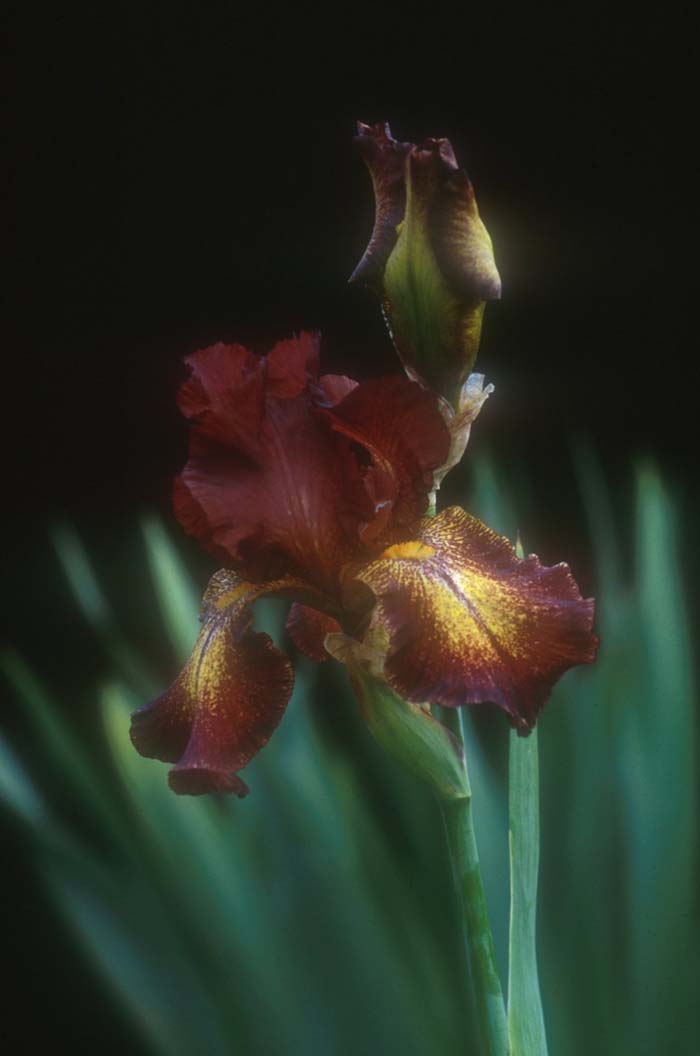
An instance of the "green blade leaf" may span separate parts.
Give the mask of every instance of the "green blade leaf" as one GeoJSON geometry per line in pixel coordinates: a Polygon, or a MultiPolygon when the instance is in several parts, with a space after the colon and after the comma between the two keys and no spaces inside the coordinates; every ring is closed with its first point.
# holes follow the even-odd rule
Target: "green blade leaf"
{"type": "Polygon", "coordinates": [[[142,522],[142,528],[150,570],[161,615],[175,653],[183,661],[188,657],[199,630],[198,618],[199,598],[191,580],[161,522],[153,517],[145,517],[142,522]]]}
{"type": "Polygon", "coordinates": [[[58,523],[52,527],[52,542],[75,600],[84,617],[102,642],[115,667],[127,681],[137,687],[145,696],[152,695],[158,687],[158,681],[118,628],[112,608],[99,583],[86,549],[74,528],[67,523],[58,523]]]}
{"type": "Polygon", "coordinates": [[[46,818],[45,807],[24,768],[4,738],[0,736],[0,800],[13,810],[25,821],[34,826],[40,825],[46,818]]]}

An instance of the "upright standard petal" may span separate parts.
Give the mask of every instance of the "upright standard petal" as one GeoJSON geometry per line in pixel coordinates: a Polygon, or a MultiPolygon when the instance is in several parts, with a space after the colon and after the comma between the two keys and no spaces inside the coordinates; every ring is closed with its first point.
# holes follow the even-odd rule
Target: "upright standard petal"
{"type": "MultiPolygon", "coordinates": [[[[301,574],[321,589],[333,590],[339,569],[356,543],[359,527],[373,517],[373,506],[363,483],[361,469],[349,444],[312,411],[323,387],[318,378],[318,336],[306,334],[278,345],[264,358],[235,346],[216,345],[188,359],[193,374],[180,393],[180,407],[192,421],[190,458],[175,486],[175,511],[183,526],[216,556],[258,582],[290,573],[301,574]]],[[[336,393],[345,393],[350,385],[337,379],[329,387],[336,393]]]]}
{"type": "Polygon", "coordinates": [[[295,591],[295,581],[284,580],[261,587],[243,581],[233,573],[224,570],[213,577],[203,601],[202,628],[189,661],[175,682],[164,694],[132,715],[131,737],[136,749],[145,756],[176,764],[169,774],[170,787],[179,794],[230,792],[242,797],[250,790],[237,774],[268,741],[284,712],[293,688],[293,672],[289,661],[273,644],[267,634],[251,631],[250,604],[263,593],[295,591]]]}
{"type": "Polygon", "coordinates": [[[572,666],[594,661],[598,638],[592,633],[594,602],[583,599],[566,564],[543,568],[535,556],[520,560],[509,542],[458,507],[451,507],[433,519],[424,519],[414,539],[388,548],[380,557],[360,571],[357,577],[371,589],[377,601],[372,623],[385,627],[389,641],[383,672],[391,686],[406,699],[417,702],[427,701],[451,707],[488,700],[504,709],[520,733],[530,732],[557,679],[572,666]]]}
{"type": "Polygon", "coordinates": [[[446,462],[450,448],[450,436],[435,395],[400,374],[360,383],[334,407],[325,413],[334,430],[363,447],[370,456],[363,470],[363,479],[374,506],[374,518],[360,529],[362,541],[369,543],[405,529],[425,513],[434,484],[436,471],[446,462]]]}
{"type": "Polygon", "coordinates": [[[258,357],[237,346],[216,345],[189,358],[192,376],[183,387],[179,404],[192,422],[190,459],[175,486],[175,511],[184,527],[214,554],[257,582],[288,574],[299,575],[325,593],[338,596],[342,570],[351,560],[366,560],[377,540],[386,541],[420,517],[427,507],[436,471],[446,460],[451,442],[436,396],[401,375],[357,384],[346,377],[318,376],[317,338],[306,335],[277,345],[267,357],[258,357]]]}

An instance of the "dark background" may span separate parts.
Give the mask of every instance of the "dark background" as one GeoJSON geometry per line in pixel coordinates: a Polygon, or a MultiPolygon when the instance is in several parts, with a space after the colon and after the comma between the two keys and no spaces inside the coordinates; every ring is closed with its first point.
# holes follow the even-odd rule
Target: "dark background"
{"type": "MultiPolygon", "coordinates": [[[[367,377],[396,369],[397,363],[372,296],[346,283],[372,228],[370,181],[352,147],[353,121],[388,118],[399,139],[447,134],[473,181],[503,279],[503,301],[488,307],[479,366],[497,386],[472,441],[506,459],[518,458],[532,481],[540,517],[532,531],[544,560],[560,560],[559,538],[567,537],[584,586],[590,590],[568,444],[573,435],[592,439],[625,506],[631,457],[651,453],[680,490],[693,484],[696,409],[694,236],[687,230],[696,193],[686,166],[695,123],[689,115],[690,45],[679,26],[671,41],[656,24],[613,25],[578,18],[463,32],[449,23],[416,29],[410,48],[358,19],[342,30],[314,23],[289,38],[274,18],[254,27],[238,9],[188,16],[155,8],[12,18],[6,67],[9,77],[9,325],[4,358],[3,564],[5,640],[18,646],[48,680],[71,665],[89,680],[101,662],[89,652],[66,655],[66,642],[80,641],[79,619],[55,603],[62,589],[48,554],[46,531],[50,518],[69,517],[85,535],[118,545],[144,507],[168,514],[170,481],[185,457],[185,434],[173,401],[185,354],[218,339],[237,340],[263,352],[277,339],[305,327],[323,331],[327,368],[367,377]],[[56,645],[49,653],[34,646],[38,623],[56,645]],[[388,74],[389,89],[368,78],[388,74]]],[[[17,984],[25,999],[14,1018],[27,1039],[40,1034],[39,1006],[60,1036],[64,987],[85,989],[86,1040],[105,1046],[100,1024],[107,1016],[115,1049],[125,1046],[103,997],[67,947],[20,857],[7,875],[17,984]],[[45,935],[46,963],[25,954],[27,935],[45,935]],[[65,964],[65,982],[55,977],[56,962],[65,964]]]]}
{"type": "MultiPolygon", "coordinates": [[[[498,387],[480,424],[480,441],[554,457],[566,434],[587,431],[613,460],[646,449],[685,466],[695,399],[682,365],[691,345],[691,175],[687,170],[689,119],[682,35],[669,46],[656,26],[598,27],[586,38],[575,23],[533,27],[520,48],[497,32],[469,49],[441,86],[424,70],[430,94],[415,69],[389,92],[376,88],[336,102],[324,75],[334,50],[290,45],[286,65],[249,32],[223,16],[181,17],[127,9],[117,18],[56,16],[18,39],[10,178],[19,193],[12,264],[17,330],[7,350],[5,413],[12,420],[4,484],[16,537],[51,510],[118,516],[130,508],[166,503],[170,478],[182,460],[185,445],[173,398],[184,354],[216,339],[240,340],[263,352],[277,338],[303,327],[323,330],[328,366],[359,375],[396,370],[396,362],[372,296],[345,284],[373,224],[370,182],[350,143],[355,120],[390,119],[399,138],[447,135],[471,175],[503,276],[503,301],[489,307],[479,366],[498,387]],[[318,80],[315,93],[299,94],[311,74],[318,80]]],[[[357,55],[355,84],[378,57],[364,39],[357,55]]]]}

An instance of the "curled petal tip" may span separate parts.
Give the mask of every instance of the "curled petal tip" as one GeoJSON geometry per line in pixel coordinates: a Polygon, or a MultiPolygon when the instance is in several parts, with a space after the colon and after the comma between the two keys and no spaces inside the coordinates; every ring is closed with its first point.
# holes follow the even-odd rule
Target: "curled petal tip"
{"type": "Polygon", "coordinates": [[[442,137],[429,137],[419,144],[413,146],[409,157],[418,163],[430,164],[434,160],[439,162],[446,172],[453,173],[461,173],[454,151],[449,139],[442,137]]]}
{"type": "Polygon", "coordinates": [[[179,795],[233,794],[240,798],[245,798],[250,792],[249,787],[235,774],[208,769],[204,767],[183,767],[179,766],[172,769],[168,776],[168,784],[172,791],[179,795]]]}
{"type": "Polygon", "coordinates": [[[365,123],[358,120],[356,123],[357,135],[357,139],[372,140],[381,144],[386,144],[397,143],[392,135],[389,123],[386,121],[381,121],[373,123],[365,123]]]}
{"type": "Polygon", "coordinates": [[[365,269],[363,261],[362,259],[355,267],[347,279],[348,285],[355,285],[365,280],[365,269]]]}
{"type": "Polygon", "coordinates": [[[404,160],[412,145],[395,140],[392,136],[388,123],[380,122],[373,125],[359,125],[355,142],[370,173],[375,195],[375,218],[371,238],[362,258],[351,274],[349,282],[363,282],[380,294],[382,286],[382,279],[387,260],[396,242],[398,226],[402,220],[405,207],[404,160]]]}

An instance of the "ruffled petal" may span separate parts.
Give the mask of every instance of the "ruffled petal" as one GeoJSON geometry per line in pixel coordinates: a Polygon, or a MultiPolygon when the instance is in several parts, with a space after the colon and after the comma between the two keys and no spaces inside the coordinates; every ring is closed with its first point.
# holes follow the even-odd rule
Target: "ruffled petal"
{"type": "MultiPolygon", "coordinates": [[[[174,488],[175,512],[184,528],[218,558],[238,568],[247,577],[260,582],[291,573],[302,575],[322,589],[333,590],[339,570],[357,544],[359,527],[373,517],[373,506],[363,482],[361,467],[349,444],[333,432],[313,410],[319,398],[332,403],[318,378],[318,336],[305,334],[276,346],[267,357],[258,357],[237,346],[216,345],[188,359],[193,377],[183,386],[179,404],[192,423],[189,460],[174,488]]],[[[335,397],[348,393],[349,382],[329,378],[328,390],[335,397]]]]}
{"type": "Polygon", "coordinates": [[[214,575],[203,601],[202,628],[190,658],[178,678],[164,694],[132,715],[131,738],[141,755],[176,764],[169,774],[170,787],[179,794],[230,792],[242,797],[250,790],[237,774],[269,740],[283,714],[293,689],[293,673],[289,659],[276,648],[267,634],[251,631],[251,603],[263,593],[289,594],[304,588],[292,580],[282,580],[262,586],[251,584],[224,570],[214,575]]]}
{"type": "Polygon", "coordinates": [[[583,599],[566,564],[545,568],[534,555],[520,560],[509,542],[458,507],[450,507],[434,519],[424,518],[415,539],[388,548],[381,557],[358,572],[358,578],[370,588],[378,601],[373,618],[375,639],[378,624],[387,632],[389,643],[383,671],[391,686],[406,699],[452,707],[488,700],[504,709],[519,732],[528,733],[558,678],[572,666],[594,661],[598,639],[592,632],[594,600],[583,599]]]}
{"type": "Polygon", "coordinates": [[[405,206],[404,166],[406,157],[411,148],[411,144],[397,141],[392,137],[388,123],[382,122],[369,126],[358,121],[358,132],[355,141],[371,176],[375,197],[375,220],[372,234],[365,253],[350,278],[350,282],[361,281],[374,288],[376,293],[381,294],[385,264],[397,240],[397,228],[403,218],[405,206]]]}
{"type": "Polygon", "coordinates": [[[197,422],[197,436],[231,447],[235,447],[252,454],[256,449],[255,441],[261,425],[264,409],[264,375],[259,357],[239,345],[228,345],[218,343],[185,358],[191,373],[189,380],[182,385],[178,394],[178,404],[184,416],[197,422]]]}
{"type": "Polygon", "coordinates": [[[287,574],[300,576],[327,594],[339,596],[341,570],[354,560],[365,560],[426,512],[435,472],[448,458],[450,437],[436,396],[401,375],[358,383],[341,376],[318,376],[318,339],[311,334],[277,344],[267,357],[258,357],[237,346],[216,345],[189,358],[192,375],[180,393],[180,406],[192,422],[189,461],[174,486],[174,509],[182,525],[215,556],[251,580],[261,582],[287,574]]]}
{"type": "Polygon", "coordinates": [[[400,374],[364,382],[356,387],[331,410],[326,413],[333,429],[364,447],[372,457],[364,472],[365,484],[374,506],[374,518],[361,528],[361,536],[366,543],[380,538],[389,526],[394,532],[414,523],[426,511],[434,482],[434,472],[446,461],[450,448],[450,436],[435,396],[400,374]]]}
{"type": "Polygon", "coordinates": [[[320,333],[304,333],[299,336],[278,342],[263,360],[266,378],[266,391],[268,395],[283,399],[290,399],[300,395],[306,388],[310,378],[316,378],[319,372],[320,350],[320,333]]]}
{"type": "Polygon", "coordinates": [[[316,662],[323,662],[329,658],[329,654],[326,650],[324,643],[327,635],[340,632],[340,625],[332,616],[311,607],[295,602],[291,607],[286,623],[287,629],[297,649],[310,659],[316,662]]]}

